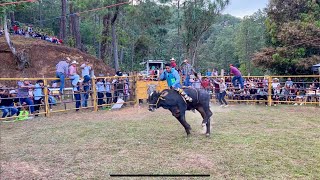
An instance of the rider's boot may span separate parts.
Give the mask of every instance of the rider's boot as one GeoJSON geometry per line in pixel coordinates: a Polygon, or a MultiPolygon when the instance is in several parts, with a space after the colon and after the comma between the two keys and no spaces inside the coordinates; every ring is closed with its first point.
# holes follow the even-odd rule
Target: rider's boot
{"type": "Polygon", "coordinates": [[[192,102],[192,98],[185,93],[183,89],[179,88],[177,90],[186,100],[187,101],[192,102]]]}

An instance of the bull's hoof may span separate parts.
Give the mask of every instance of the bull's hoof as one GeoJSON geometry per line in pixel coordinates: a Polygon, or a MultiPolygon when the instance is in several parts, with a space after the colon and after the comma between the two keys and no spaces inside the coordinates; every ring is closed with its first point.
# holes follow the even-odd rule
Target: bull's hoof
{"type": "Polygon", "coordinates": [[[189,134],[187,134],[187,138],[191,137],[191,133],[189,134]]]}
{"type": "Polygon", "coordinates": [[[206,123],[202,123],[202,127],[205,127],[206,125],[206,123]]]}
{"type": "Polygon", "coordinates": [[[210,133],[206,133],[206,137],[210,137],[210,133]]]}

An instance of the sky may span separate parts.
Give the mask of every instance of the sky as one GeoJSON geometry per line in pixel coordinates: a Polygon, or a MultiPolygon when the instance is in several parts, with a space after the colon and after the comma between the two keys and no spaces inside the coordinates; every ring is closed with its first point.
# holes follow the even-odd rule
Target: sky
{"type": "Polygon", "coordinates": [[[251,15],[259,9],[261,9],[261,10],[266,7],[267,7],[268,1],[269,0],[230,0],[230,4],[227,7],[222,13],[223,14],[230,14],[237,17],[242,18],[247,15],[251,15]]]}

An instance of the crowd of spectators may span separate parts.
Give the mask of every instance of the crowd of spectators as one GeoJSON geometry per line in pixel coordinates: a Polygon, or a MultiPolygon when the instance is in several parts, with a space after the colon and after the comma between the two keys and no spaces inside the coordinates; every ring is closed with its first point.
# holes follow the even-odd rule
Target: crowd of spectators
{"type": "MultiPolygon", "coordinates": [[[[45,33],[38,32],[34,30],[33,26],[31,24],[27,25],[20,25],[17,23],[13,23],[15,24],[11,27],[10,32],[12,32],[12,34],[17,35],[23,36],[27,38],[35,38],[43,40],[54,43],[59,44],[63,44],[63,43],[62,39],[60,39],[55,36],[51,36],[45,33]]],[[[0,34],[1,36],[1,31],[0,34]]]]}

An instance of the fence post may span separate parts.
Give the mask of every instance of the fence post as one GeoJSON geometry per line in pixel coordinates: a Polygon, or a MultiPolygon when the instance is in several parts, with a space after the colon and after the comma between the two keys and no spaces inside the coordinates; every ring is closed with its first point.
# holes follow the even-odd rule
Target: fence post
{"type": "Polygon", "coordinates": [[[269,76],[268,79],[268,106],[271,106],[272,104],[272,76],[269,76]]]}
{"type": "Polygon", "coordinates": [[[98,111],[97,100],[97,96],[96,83],[96,79],[95,78],[91,78],[92,85],[93,95],[92,93],[93,100],[94,112],[97,112],[98,111]]]}
{"type": "Polygon", "coordinates": [[[138,74],[137,72],[134,76],[134,84],[135,98],[135,107],[138,107],[139,106],[138,91],[137,85],[138,81],[138,74]]]}
{"type": "Polygon", "coordinates": [[[50,114],[49,101],[48,86],[47,79],[44,79],[44,95],[45,111],[46,117],[50,117],[50,114]]]}

